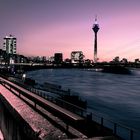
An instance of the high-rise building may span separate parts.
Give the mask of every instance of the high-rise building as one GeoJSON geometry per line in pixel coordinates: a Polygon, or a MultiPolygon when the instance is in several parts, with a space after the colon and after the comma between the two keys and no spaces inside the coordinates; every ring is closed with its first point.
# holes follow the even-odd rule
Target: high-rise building
{"type": "Polygon", "coordinates": [[[97,22],[97,16],[95,19],[95,22],[92,28],[94,32],[95,35],[94,40],[94,62],[96,63],[98,59],[97,56],[97,33],[99,29],[99,24],[97,22]]]}
{"type": "Polygon", "coordinates": [[[75,51],[71,52],[71,62],[74,63],[81,63],[83,60],[84,56],[82,51],[75,51]]]}
{"type": "Polygon", "coordinates": [[[54,62],[57,64],[61,64],[63,61],[63,54],[61,53],[55,53],[54,56],[54,62]]]}
{"type": "Polygon", "coordinates": [[[6,51],[6,53],[11,54],[16,54],[16,45],[17,39],[11,35],[8,36],[7,35],[4,39],[3,48],[4,51],[6,51]]]}

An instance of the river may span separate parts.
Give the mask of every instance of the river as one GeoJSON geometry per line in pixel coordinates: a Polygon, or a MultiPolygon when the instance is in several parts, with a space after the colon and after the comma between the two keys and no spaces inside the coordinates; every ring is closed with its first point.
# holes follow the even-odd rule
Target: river
{"type": "Polygon", "coordinates": [[[32,71],[27,73],[27,77],[33,78],[34,79],[39,83],[49,82],[52,83],[62,85],[62,87],[68,88],[78,93],[82,99],[83,99],[87,100],[89,109],[90,109],[99,114],[107,118],[109,118],[117,122],[121,123],[125,125],[133,128],[140,131],[140,71],[136,69],[132,71],[134,73],[131,75],[125,75],[106,73],[80,69],[44,69],[46,70],[42,70],[32,71]]]}

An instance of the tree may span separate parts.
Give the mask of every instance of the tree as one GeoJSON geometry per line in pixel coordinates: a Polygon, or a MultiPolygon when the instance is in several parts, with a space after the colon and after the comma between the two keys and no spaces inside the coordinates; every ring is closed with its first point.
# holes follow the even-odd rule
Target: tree
{"type": "Polygon", "coordinates": [[[113,60],[113,62],[118,63],[120,62],[120,60],[119,56],[116,56],[113,60]]]}

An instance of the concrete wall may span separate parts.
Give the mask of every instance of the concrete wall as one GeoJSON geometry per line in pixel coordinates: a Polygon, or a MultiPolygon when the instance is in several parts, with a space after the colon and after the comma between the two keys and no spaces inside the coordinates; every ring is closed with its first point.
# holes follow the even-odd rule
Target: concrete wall
{"type": "Polygon", "coordinates": [[[0,129],[0,140],[4,140],[4,139],[3,135],[0,129]]]}
{"type": "Polygon", "coordinates": [[[2,96],[0,93],[0,128],[3,134],[5,140],[39,140],[39,137],[38,139],[35,133],[30,127],[20,116],[10,105],[2,96]]]}

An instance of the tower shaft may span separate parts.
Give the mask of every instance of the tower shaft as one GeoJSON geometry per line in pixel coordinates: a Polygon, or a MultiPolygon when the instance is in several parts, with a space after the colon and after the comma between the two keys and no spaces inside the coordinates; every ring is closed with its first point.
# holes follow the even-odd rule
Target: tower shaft
{"type": "Polygon", "coordinates": [[[94,62],[97,63],[97,33],[95,33],[94,44],[94,62]]]}
{"type": "Polygon", "coordinates": [[[95,18],[95,23],[92,28],[94,32],[95,36],[94,37],[94,61],[96,64],[98,59],[97,56],[97,33],[99,29],[99,25],[97,23],[97,18],[95,18]]]}

